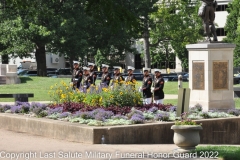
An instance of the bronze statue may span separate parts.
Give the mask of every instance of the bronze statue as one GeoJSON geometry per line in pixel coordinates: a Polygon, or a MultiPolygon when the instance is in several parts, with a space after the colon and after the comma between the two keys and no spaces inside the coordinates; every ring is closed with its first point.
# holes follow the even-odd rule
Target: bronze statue
{"type": "Polygon", "coordinates": [[[217,37],[216,30],[214,23],[215,17],[215,11],[217,7],[217,3],[216,0],[200,0],[202,1],[202,5],[199,7],[198,16],[200,16],[202,18],[204,27],[204,31],[207,37],[207,40],[210,41],[211,41],[211,35],[213,35],[213,41],[218,41],[217,37]]]}

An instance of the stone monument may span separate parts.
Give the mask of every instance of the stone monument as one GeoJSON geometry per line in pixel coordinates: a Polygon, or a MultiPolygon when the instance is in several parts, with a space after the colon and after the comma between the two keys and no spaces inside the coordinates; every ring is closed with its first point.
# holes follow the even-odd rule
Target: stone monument
{"type": "Polygon", "coordinates": [[[16,65],[0,64],[0,84],[16,84],[20,83],[20,80],[17,74],[17,65],[16,65]]]}
{"type": "Polygon", "coordinates": [[[197,44],[191,44],[186,46],[189,52],[189,88],[191,89],[190,100],[190,106],[194,106],[198,103],[202,105],[204,111],[215,109],[225,110],[235,108],[235,104],[233,96],[233,51],[236,45],[225,43],[201,43],[197,44]]]}
{"type": "Polygon", "coordinates": [[[217,7],[217,1],[215,0],[201,0],[202,2],[201,6],[199,7],[198,16],[202,18],[203,26],[205,34],[207,37],[207,41],[212,41],[211,38],[211,34],[213,37],[213,41],[218,41],[217,37],[216,30],[214,23],[215,17],[215,11],[217,7]]]}

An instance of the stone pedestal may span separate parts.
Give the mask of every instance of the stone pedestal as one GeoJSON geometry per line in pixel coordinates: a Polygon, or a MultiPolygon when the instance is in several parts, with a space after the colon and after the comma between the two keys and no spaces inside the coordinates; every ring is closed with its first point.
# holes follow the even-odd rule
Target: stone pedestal
{"type": "Polygon", "coordinates": [[[0,64],[0,84],[17,84],[21,82],[20,79],[17,74],[17,65],[10,65],[4,64],[0,64]]]}
{"type": "Polygon", "coordinates": [[[1,76],[6,75],[7,69],[7,65],[5,64],[0,64],[0,75],[3,75],[1,76]]]}
{"type": "Polygon", "coordinates": [[[189,52],[189,88],[191,89],[190,100],[190,106],[194,106],[198,103],[202,105],[205,111],[214,109],[227,110],[235,107],[235,103],[233,97],[233,51],[236,45],[225,43],[201,43],[197,44],[191,44],[186,46],[189,52]]]}

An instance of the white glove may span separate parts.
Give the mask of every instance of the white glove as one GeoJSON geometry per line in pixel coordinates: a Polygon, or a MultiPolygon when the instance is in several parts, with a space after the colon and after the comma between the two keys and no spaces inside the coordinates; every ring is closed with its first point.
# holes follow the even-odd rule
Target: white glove
{"type": "Polygon", "coordinates": [[[151,87],[151,92],[154,92],[154,87],[151,87]]]}

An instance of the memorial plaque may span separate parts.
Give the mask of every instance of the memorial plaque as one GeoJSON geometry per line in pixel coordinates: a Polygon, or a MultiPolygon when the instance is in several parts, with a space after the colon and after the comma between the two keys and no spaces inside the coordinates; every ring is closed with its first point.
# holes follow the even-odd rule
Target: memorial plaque
{"type": "Polygon", "coordinates": [[[229,81],[228,76],[228,61],[213,61],[213,89],[216,90],[220,89],[224,89],[228,90],[228,79],[229,81]]]}
{"type": "Polygon", "coordinates": [[[193,62],[192,67],[192,89],[195,90],[204,90],[205,85],[203,84],[205,83],[204,80],[204,62],[193,62]]]}

